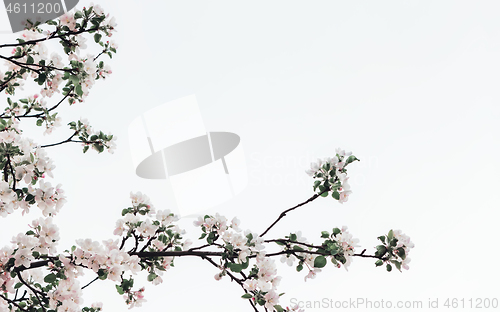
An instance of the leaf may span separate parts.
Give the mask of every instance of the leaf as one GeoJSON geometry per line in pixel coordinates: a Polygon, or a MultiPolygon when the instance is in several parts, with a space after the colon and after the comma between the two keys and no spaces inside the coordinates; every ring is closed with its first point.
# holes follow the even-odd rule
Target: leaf
{"type": "Polygon", "coordinates": [[[335,189],[332,193],[332,197],[337,200],[338,200],[340,199],[340,195],[338,191],[336,190],[335,189]]]}
{"type": "Polygon", "coordinates": [[[116,288],[118,293],[121,295],[125,294],[124,293],[124,291],[122,287],[118,285],[115,285],[116,288]]]}
{"type": "Polygon", "coordinates": [[[381,260],[379,260],[375,262],[376,267],[381,266],[383,263],[383,261],[381,260]]]}
{"type": "Polygon", "coordinates": [[[42,74],[39,74],[37,81],[39,85],[41,85],[45,82],[46,78],[46,74],[44,73],[40,73],[42,74]]]}
{"type": "Polygon", "coordinates": [[[358,159],[353,155],[352,155],[348,157],[346,161],[346,165],[351,163],[357,160],[359,161],[359,159],[358,159]]]}
{"type": "Polygon", "coordinates": [[[299,264],[299,266],[298,264],[296,268],[297,272],[299,272],[303,269],[303,265],[301,264],[299,264]]]}
{"type": "Polygon", "coordinates": [[[45,275],[44,281],[47,283],[53,283],[57,279],[55,274],[51,273],[46,276],[45,275]]]}
{"type": "Polygon", "coordinates": [[[389,264],[387,264],[386,268],[388,272],[391,272],[392,270],[392,266],[389,264]]]}
{"type": "Polygon", "coordinates": [[[26,62],[28,63],[26,64],[33,64],[34,62],[34,60],[32,56],[30,55],[29,55],[26,62]]]}
{"type": "Polygon", "coordinates": [[[154,273],[150,273],[147,277],[147,279],[150,283],[151,282],[158,276],[154,273]]]}
{"type": "Polygon", "coordinates": [[[341,231],[339,228],[333,228],[332,232],[333,232],[334,235],[336,235],[342,232],[341,231]]]}
{"type": "Polygon", "coordinates": [[[250,299],[254,296],[252,295],[247,293],[243,295],[242,294],[241,298],[246,299],[250,299]]]}
{"type": "Polygon", "coordinates": [[[228,263],[228,266],[230,270],[236,273],[238,273],[242,271],[243,267],[242,265],[235,263],[228,263]]]}
{"type": "Polygon", "coordinates": [[[329,232],[325,231],[322,231],[321,233],[321,237],[324,238],[328,238],[330,236],[329,232]]]}
{"type": "Polygon", "coordinates": [[[296,241],[297,239],[297,235],[295,234],[291,234],[290,237],[291,242],[292,241],[296,241]]]}
{"type": "Polygon", "coordinates": [[[274,305],[275,310],[278,312],[284,312],[285,310],[279,305],[274,305]]]}
{"type": "Polygon", "coordinates": [[[318,180],[314,182],[313,190],[315,191],[317,187],[321,184],[321,181],[318,180]]]}
{"type": "Polygon", "coordinates": [[[397,255],[403,260],[405,260],[406,256],[404,248],[400,247],[396,250],[398,251],[397,255]]]}
{"type": "Polygon", "coordinates": [[[94,39],[96,43],[99,43],[102,37],[102,35],[98,33],[97,32],[94,36],[94,39]]]}
{"type": "Polygon", "coordinates": [[[388,235],[387,236],[389,240],[391,240],[395,237],[394,236],[392,228],[388,233],[388,235]]]}
{"type": "Polygon", "coordinates": [[[81,84],[76,84],[75,92],[80,96],[84,95],[83,94],[83,92],[81,84]]]}
{"type": "Polygon", "coordinates": [[[317,256],[314,261],[314,267],[319,268],[321,268],[325,266],[327,262],[326,258],[323,256],[317,256]]]}
{"type": "Polygon", "coordinates": [[[401,272],[401,262],[393,260],[391,262],[395,265],[397,269],[401,272]]]}
{"type": "Polygon", "coordinates": [[[375,252],[375,256],[378,257],[382,257],[387,252],[387,248],[383,245],[379,245],[376,247],[377,251],[375,252]]]}

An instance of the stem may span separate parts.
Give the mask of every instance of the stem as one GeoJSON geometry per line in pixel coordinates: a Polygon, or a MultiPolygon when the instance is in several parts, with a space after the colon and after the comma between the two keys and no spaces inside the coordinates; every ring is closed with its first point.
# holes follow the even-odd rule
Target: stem
{"type": "Polygon", "coordinates": [[[18,270],[17,275],[20,281],[32,291],[36,297],[39,302],[40,306],[41,306],[43,311],[45,312],[46,311],[45,306],[44,306],[42,301],[38,295],[40,293],[41,295],[45,295],[42,292],[36,289],[35,289],[25,281],[23,279],[19,271],[18,270]]]}
{"type": "Polygon", "coordinates": [[[63,38],[70,35],[75,35],[86,32],[94,31],[100,29],[95,27],[94,28],[84,29],[78,30],[80,31],[69,32],[59,35],[55,36],[56,32],[54,32],[51,36],[47,38],[43,38],[26,41],[22,43],[5,44],[1,45],[0,44],[0,48],[9,47],[13,47],[22,46],[30,44],[35,44],[39,42],[45,41],[57,38],[65,39],[63,38]]]}
{"type": "Polygon", "coordinates": [[[97,277],[92,280],[92,281],[85,285],[86,286],[81,287],[82,290],[90,285],[94,282],[98,280],[99,278],[99,276],[97,276],[97,277]]]}
{"type": "Polygon", "coordinates": [[[260,235],[259,237],[262,237],[275,225],[284,217],[285,217],[287,213],[308,203],[311,202],[317,198],[322,194],[330,191],[330,188],[327,188],[322,192],[314,195],[304,202],[301,203],[297,205],[282,212],[278,218],[261,234],[260,235]]]}

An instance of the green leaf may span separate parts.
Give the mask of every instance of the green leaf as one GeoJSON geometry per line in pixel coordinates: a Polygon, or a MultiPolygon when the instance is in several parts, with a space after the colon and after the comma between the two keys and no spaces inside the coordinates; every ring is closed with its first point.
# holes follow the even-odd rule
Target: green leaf
{"type": "Polygon", "coordinates": [[[14,289],[17,289],[21,287],[22,285],[23,287],[23,283],[19,282],[15,284],[17,285],[14,286],[14,289]]]}
{"type": "Polygon", "coordinates": [[[391,262],[395,265],[397,269],[401,272],[401,262],[393,260],[391,262]]]}
{"type": "Polygon", "coordinates": [[[327,262],[326,258],[323,256],[317,256],[314,261],[314,267],[319,268],[321,268],[325,266],[327,262]]]}
{"type": "Polygon", "coordinates": [[[121,295],[125,294],[124,293],[124,291],[122,287],[118,285],[115,285],[116,288],[118,293],[121,295]]]}
{"type": "Polygon", "coordinates": [[[333,228],[332,232],[333,232],[334,235],[336,235],[342,232],[341,231],[339,228],[333,228]]]}
{"type": "Polygon", "coordinates": [[[376,267],[381,266],[383,263],[383,261],[381,260],[377,260],[375,263],[376,267]]]}
{"type": "Polygon", "coordinates": [[[379,236],[378,238],[381,242],[385,244],[385,236],[379,236]]]}
{"type": "Polygon", "coordinates": [[[108,273],[107,271],[103,269],[99,269],[97,273],[99,277],[99,279],[104,280],[107,278],[108,273]]]}
{"type": "Polygon", "coordinates": [[[398,251],[397,255],[403,260],[405,260],[406,256],[404,248],[400,247],[396,250],[398,251]]]}
{"type": "Polygon", "coordinates": [[[391,229],[388,234],[387,236],[389,240],[392,240],[394,237],[393,230],[391,229]]]}
{"type": "Polygon", "coordinates": [[[387,252],[387,248],[383,245],[379,245],[376,247],[377,251],[375,252],[375,256],[380,257],[382,257],[387,252]]]}
{"type": "Polygon", "coordinates": [[[41,119],[37,119],[36,124],[37,126],[41,126],[43,124],[43,120],[41,119]]]}
{"type": "Polygon", "coordinates": [[[325,231],[322,231],[321,233],[321,237],[324,238],[328,238],[330,236],[329,232],[325,231]]]}
{"type": "Polygon", "coordinates": [[[321,181],[318,180],[314,182],[313,190],[315,191],[317,187],[321,184],[321,181]]]}
{"type": "Polygon", "coordinates": [[[53,283],[57,279],[55,274],[51,273],[46,276],[45,275],[44,281],[47,283],[53,283]]]}
{"type": "Polygon", "coordinates": [[[290,236],[290,240],[295,242],[297,239],[297,235],[295,234],[291,234],[290,236]]]}
{"type": "Polygon", "coordinates": [[[353,155],[352,155],[348,157],[346,161],[346,165],[348,165],[348,164],[353,162],[357,160],[359,161],[359,159],[358,159],[353,155]]]}
{"type": "Polygon", "coordinates": [[[37,81],[39,85],[41,85],[45,82],[46,78],[46,74],[44,73],[40,73],[42,74],[39,74],[37,81]]]}
{"type": "Polygon", "coordinates": [[[245,294],[240,297],[244,299],[250,299],[254,296],[248,293],[245,294]]]}
{"type": "Polygon", "coordinates": [[[74,85],[78,85],[79,84],[79,80],[78,76],[72,75],[71,76],[70,74],[69,79],[74,85]]]}
{"type": "Polygon", "coordinates": [[[335,189],[332,193],[332,197],[337,200],[338,200],[340,199],[340,195],[338,191],[336,190],[335,189]]]}
{"type": "Polygon", "coordinates": [[[30,55],[29,55],[26,62],[28,63],[26,64],[33,64],[34,62],[34,60],[32,56],[30,55]]]}
{"type": "Polygon", "coordinates": [[[84,95],[83,94],[83,92],[81,84],[76,84],[75,92],[80,96],[84,95]]]}
{"type": "Polygon", "coordinates": [[[242,265],[241,263],[242,269],[244,269],[248,268],[249,264],[249,260],[247,256],[246,261],[247,262],[243,262],[242,265]]]}
{"type": "Polygon", "coordinates": [[[284,312],[285,310],[279,305],[274,305],[275,310],[278,312],[284,312]]]}
{"type": "Polygon", "coordinates": [[[147,276],[147,280],[150,282],[154,280],[157,276],[155,273],[151,273],[147,276]]]}
{"type": "Polygon", "coordinates": [[[236,273],[238,273],[242,271],[243,267],[242,265],[235,263],[228,263],[228,266],[230,270],[236,273]]]}
{"type": "Polygon", "coordinates": [[[88,151],[89,147],[87,144],[85,147],[84,145],[83,152],[84,153],[86,153],[88,151]]]}
{"type": "Polygon", "coordinates": [[[97,32],[94,36],[94,39],[96,43],[99,43],[102,37],[102,35],[98,33],[97,32]]]}
{"type": "Polygon", "coordinates": [[[392,270],[392,266],[389,264],[387,264],[386,268],[388,272],[391,272],[392,270]]]}
{"type": "Polygon", "coordinates": [[[299,264],[299,266],[298,264],[296,268],[297,272],[299,272],[303,269],[303,265],[301,264],[299,264]]]}

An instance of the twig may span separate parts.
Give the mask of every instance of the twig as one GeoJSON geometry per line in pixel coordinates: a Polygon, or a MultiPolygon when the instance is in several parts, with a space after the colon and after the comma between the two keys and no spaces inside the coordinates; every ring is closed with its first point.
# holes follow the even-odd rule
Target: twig
{"type": "Polygon", "coordinates": [[[308,203],[311,202],[317,198],[322,194],[331,190],[330,186],[329,188],[327,188],[322,192],[314,195],[304,202],[297,205],[282,212],[278,218],[261,234],[260,235],[259,237],[262,237],[275,225],[284,217],[285,217],[287,213],[308,203]]]}

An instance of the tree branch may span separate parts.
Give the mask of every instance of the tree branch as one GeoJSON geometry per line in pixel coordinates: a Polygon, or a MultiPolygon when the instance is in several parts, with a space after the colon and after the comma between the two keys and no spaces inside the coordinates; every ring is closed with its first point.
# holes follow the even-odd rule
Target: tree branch
{"type": "Polygon", "coordinates": [[[317,198],[322,194],[331,190],[331,188],[329,187],[322,192],[314,195],[304,202],[301,203],[297,205],[282,212],[278,218],[261,234],[260,233],[259,237],[262,237],[275,225],[284,217],[285,217],[287,213],[308,203],[311,202],[317,198]]]}
{"type": "Polygon", "coordinates": [[[82,34],[81,33],[99,30],[100,29],[95,27],[93,28],[85,29],[81,29],[77,31],[73,31],[69,32],[59,35],[54,35],[58,32],[56,31],[50,36],[46,38],[43,38],[31,40],[20,43],[6,44],[0,45],[0,48],[9,47],[15,47],[22,46],[30,44],[35,44],[39,42],[46,41],[58,38],[65,39],[64,37],[72,35],[82,34]]]}

